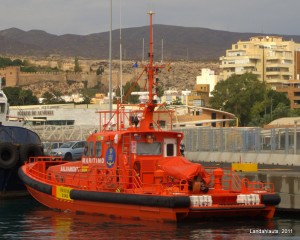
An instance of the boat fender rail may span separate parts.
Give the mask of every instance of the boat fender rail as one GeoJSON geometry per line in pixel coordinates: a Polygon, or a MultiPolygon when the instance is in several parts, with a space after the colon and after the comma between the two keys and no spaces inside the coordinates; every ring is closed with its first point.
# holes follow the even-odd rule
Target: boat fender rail
{"type": "Polygon", "coordinates": [[[21,180],[27,185],[34,189],[47,194],[51,195],[52,193],[52,189],[51,185],[50,185],[43,183],[37,181],[31,178],[25,174],[21,166],[18,171],[18,174],[21,180]]]}
{"type": "Polygon", "coordinates": [[[261,201],[263,204],[270,205],[277,205],[281,202],[281,198],[280,198],[279,194],[265,194],[261,195],[261,201]]]}
{"type": "Polygon", "coordinates": [[[190,198],[187,196],[165,196],[143,195],[131,194],[119,193],[101,192],[97,192],[78,190],[73,189],[70,193],[71,199],[78,200],[115,203],[123,204],[136,205],[156,207],[175,208],[184,208],[190,206],[190,198]]]}
{"type": "Polygon", "coordinates": [[[0,168],[6,169],[10,169],[14,167],[18,162],[19,158],[18,157],[19,154],[17,146],[11,143],[0,143],[0,168]]]}

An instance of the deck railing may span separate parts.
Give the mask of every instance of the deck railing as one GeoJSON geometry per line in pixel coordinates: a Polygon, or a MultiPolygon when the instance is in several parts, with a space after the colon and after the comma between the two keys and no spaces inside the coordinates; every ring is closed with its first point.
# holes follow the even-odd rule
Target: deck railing
{"type": "MultiPolygon", "coordinates": [[[[51,171],[45,172],[49,167],[67,162],[58,157],[46,156],[48,157],[36,157],[30,158],[26,164],[28,172],[35,178],[42,181],[47,184],[54,185],[63,185],[67,187],[80,189],[97,190],[120,192],[132,192],[144,194],[154,194],[163,192],[166,194],[184,194],[188,193],[188,181],[177,179],[170,181],[154,181],[154,183],[143,183],[137,173],[134,169],[122,170],[114,170],[101,168],[97,165],[87,168],[73,165],[71,171],[62,173],[51,171]],[[37,164],[29,164],[35,162],[37,164]]],[[[229,169],[225,169],[221,177],[221,188],[230,192],[237,192],[260,191],[274,192],[274,187],[272,183],[255,182],[251,182],[247,179],[241,179],[236,172],[229,169]]],[[[215,167],[206,169],[211,176],[211,182],[209,186],[211,188],[215,187],[216,176],[214,174],[215,167]]]]}

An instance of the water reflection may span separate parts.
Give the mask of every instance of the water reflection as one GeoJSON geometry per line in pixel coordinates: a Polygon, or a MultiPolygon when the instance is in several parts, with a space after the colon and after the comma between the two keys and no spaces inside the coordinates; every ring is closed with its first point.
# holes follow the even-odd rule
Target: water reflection
{"type": "Polygon", "coordinates": [[[5,239],[107,239],[217,239],[273,239],[276,237],[283,237],[296,236],[300,235],[300,219],[276,217],[271,221],[243,219],[235,220],[206,220],[194,222],[171,224],[164,224],[152,222],[132,221],[117,219],[112,219],[105,217],[56,212],[47,208],[42,206],[31,198],[0,202],[0,235],[5,239]],[[280,232],[284,229],[288,231],[284,233],[280,232]],[[279,231],[278,235],[275,231],[279,231]]]}

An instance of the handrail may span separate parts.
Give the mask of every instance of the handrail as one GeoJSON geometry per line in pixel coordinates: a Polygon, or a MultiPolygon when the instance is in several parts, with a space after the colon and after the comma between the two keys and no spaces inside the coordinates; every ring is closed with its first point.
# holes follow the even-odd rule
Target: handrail
{"type": "MultiPolygon", "coordinates": [[[[32,175],[35,178],[41,180],[46,183],[54,185],[62,185],[73,188],[82,189],[95,190],[127,192],[134,192],[154,194],[158,192],[164,192],[164,194],[188,193],[188,181],[183,179],[176,179],[176,181],[160,183],[161,182],[143,183],[137,172],[133,169],[129,169],[125,170],[121,169],[115,170],[103,168],[99,168],[99,165],[90,166],[89,168],[82,168],[81,165],[73,166],[75,171],[59,173],[47,170],[49,167],[67,162],[60,157],[46,156],[41,157],[32,157],[25,163],[28,173],[32,175]]],[[[274,192],[274,187],[273,183],[267,183],[251,181],[245,178],[241,179],[237,173],[231,170],[225,170],[221,180],[222,184],[222,189],[230,192],[245,193],[250,191],[254,191],[274,192]]],[[[214,176],[210,173],[212,178],[212,183],[208,186],[214,188],[214,176]]],[[[213,170],[215,168],[208,168],[208,172],[213,170]]]]}

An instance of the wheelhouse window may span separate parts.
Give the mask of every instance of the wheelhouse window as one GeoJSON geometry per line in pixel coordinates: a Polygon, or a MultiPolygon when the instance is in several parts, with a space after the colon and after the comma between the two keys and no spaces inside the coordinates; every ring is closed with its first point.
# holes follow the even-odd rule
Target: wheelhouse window
{"type": "Polygon", "coordinates": [[[90,142],[89,145],[89,156],[93,156],[94,154],[94,142],[90,142]]]}
{"type": "Polygon", "coordinates": [[[5,103],[0,103],[0,113],[5,113],[5,103]]]}
{"type": "Polygon", "coordinates": [[[167,156],[174,156],[175,155],[174,152],[174,144],[170,143],[168,144],[167,145],[167,149],[166,147],[167,152],[167,156]]]}
{"type": "Polygon", "coordinates": [[[96,144],[96,157],[100,157],[102,154],[102,142],[97,141],[96,144]]]}
{"type": "Polygon", "coordinates": [[[84,148],[83,154],[84,156],[88,156],[88,142],[86,142],[84,148]]]}
{"type": "Polygon", "coordinates": [[[148,143],[144,142],[138,142],[137,145],[137,155],[161,155],[162,152],[161,147],[161,143],[159,142],[148,143]]]}

